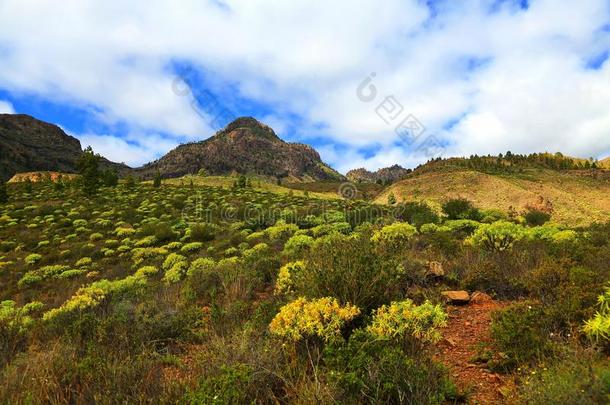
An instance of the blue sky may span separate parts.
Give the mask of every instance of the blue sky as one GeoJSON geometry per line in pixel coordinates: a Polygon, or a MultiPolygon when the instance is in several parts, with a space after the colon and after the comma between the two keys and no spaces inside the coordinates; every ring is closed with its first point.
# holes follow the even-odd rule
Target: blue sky
{"type": "Polygon", "coordinates": [[[48,0],[1,0],[0,5],[0,112],[26,113],[58,125],[110,159],[136,166],[157,158],[180,143],[206,139],[236,116],[253,116],[273,127],[284,140],[313,144],[327,162],[342,172],[358,167],[375,169],[397,163],[410,168],[432,157],[492,153],[558,151],[583,157],[601,158],[610,155],[610,3],[606,0],[466,0],[306,1],[256,0],[208,0],[111,2],[96,0],[66,0],[59,3],[48,0]]]}

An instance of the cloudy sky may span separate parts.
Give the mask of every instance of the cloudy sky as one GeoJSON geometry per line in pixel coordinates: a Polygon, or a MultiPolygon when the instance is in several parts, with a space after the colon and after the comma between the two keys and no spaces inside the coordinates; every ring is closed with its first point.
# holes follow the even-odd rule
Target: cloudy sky
{"type": "Polygon", "coordinates": [[[0,112],[25,113],[57,124],[110,159],[136,166],[156,158],[180,143],[205,139],[236,117],[248,115],[270,124],[283,139],[313,144],[327,162],[342,172],[357,167],[375,169],[397,163],[410,167],[432,156],[558,151],[583,157],[601,158],[610,155],[610,0],[333,0],[183,0],[179,1],[147,0],[118,1],[88,0],[0,0],[0,112]]]}

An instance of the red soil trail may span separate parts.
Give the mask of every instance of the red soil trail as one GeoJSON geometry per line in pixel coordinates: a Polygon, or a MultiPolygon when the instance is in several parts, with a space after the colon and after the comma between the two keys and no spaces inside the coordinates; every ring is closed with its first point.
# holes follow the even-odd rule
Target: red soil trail
{"type": "Polygon", "coordinates": [[[468,392],[468,404],[502,404],[507,402],[506,393],[511,391],[512,383],[510,378],[495,373],[487,369],[485,364],[472,362],[481,346],[490,342],[491,312],[507,305],[494,301],[483,294],[475,302],[462,306],[447,306],[449,318],[447,327],[442,331],[443,339],[437,344],[435,358],[449,368],[451,376],[460,390],[468,392]]]}

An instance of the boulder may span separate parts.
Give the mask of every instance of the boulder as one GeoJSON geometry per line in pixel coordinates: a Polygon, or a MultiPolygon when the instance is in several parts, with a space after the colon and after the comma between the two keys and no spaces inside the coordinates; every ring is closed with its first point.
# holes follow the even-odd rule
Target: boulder
{"type": "Polygon", "coordinates": [[[471,296],[470,303],[473,304],[485,304],[493,302],[493,299],[487,294],[482,292],[476,291],[478,292],[474,292],[471,296]]]}
{"type": "Polygon", "coordinates": [[[430,261],[429,263],[428,261],[428,266],[427,275],[429,275],[435,277],[444,277],[445,275],[445,271],[444,271],[442,263],[434,261],[430,261]]]}
{"type": "Polygon", "coordinates": [[[470,303],[470,294],[466,291],[445,291],[440,293],[445,301],[450,304],[457,305],[461,305],[470,303]]]}

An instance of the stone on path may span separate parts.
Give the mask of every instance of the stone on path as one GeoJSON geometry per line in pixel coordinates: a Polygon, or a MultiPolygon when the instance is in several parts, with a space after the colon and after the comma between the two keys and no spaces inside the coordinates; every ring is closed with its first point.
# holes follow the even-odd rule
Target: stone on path
{"type": "Polygon", "coordinates": [[[445,291],[440,294],[446,302],[456,305],[465,304],[469,303],[470,299],[470,294],[466,291],[445,291]]]}

